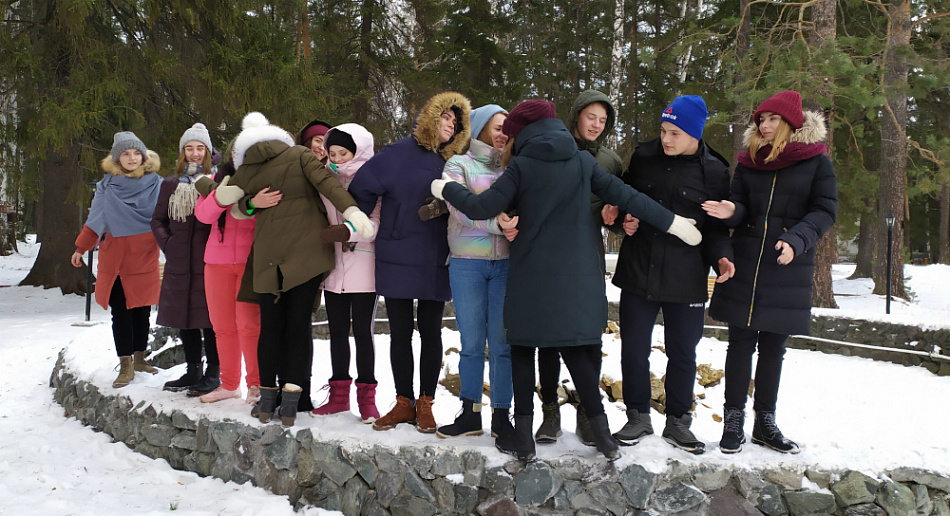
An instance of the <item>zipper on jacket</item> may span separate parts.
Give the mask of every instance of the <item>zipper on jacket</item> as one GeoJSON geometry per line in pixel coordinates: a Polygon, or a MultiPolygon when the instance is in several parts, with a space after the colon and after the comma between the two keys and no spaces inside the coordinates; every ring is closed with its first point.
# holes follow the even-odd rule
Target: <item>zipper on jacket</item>
{"type": "Polygon", "coordinates": [[[753,314],[758,276],[768,232],[768,222],[773,199],[777,176],[777,172],[773,173],[773,177],[768,204],[764,220],[764,226],[762,240],[753,280],[752,295],[750,301],[750,308],[747,322],[747,326],[751,326],[751,322],[753,314]]]}

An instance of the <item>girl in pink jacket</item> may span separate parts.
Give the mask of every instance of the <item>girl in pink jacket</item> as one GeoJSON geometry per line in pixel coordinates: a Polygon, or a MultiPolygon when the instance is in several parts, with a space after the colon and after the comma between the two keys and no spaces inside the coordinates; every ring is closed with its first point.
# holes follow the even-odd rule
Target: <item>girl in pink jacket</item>
{"type": "MultiPolygon", "coordinates": [[[[335,265],[322,284],[329,328],[332,374],[329,383],[330,394],[327,403],[313,410],[313,414],[324,415],[348,411],[350,407],[350,349],[349,338],[351,323],[356,347],[357,377],[356,381],[357,399],[362,422],[372,424],[379,416],[375,403],[376,378],[374,373],[375,357],[373,337],[375,315],[378,297],[375,291],[375,231],[371,238],[363,238],[345,221],[343,215],[324,197],[330,227],[322,234],[324,242],[333,244],[335,251],[335,265]]],[[[343,124],[329,130],[325,136],[324,145],[328,153],[331,169],[346,189],[361,165],[373,156],[374,137],[359,124],[343,124]]],[[[378,231],[380,208],[379,201],[370,217],[378,231]]]]}
{"type": "MultiPolygon", "coordinates": [[[[246,403],[254,403],[260,399],[260,381],[257,356],[258,341],[260,333],[260,309],[257,303],[242,302],[237,299],[247,260],[252,246],[256,221],[236,209],[236,205],[219,205],[214,190],[207,195],[199,197],[195,210],[195,216],[200,222],[213,225],[205,250],[205,290],[210,318],[216,335],[221,374],[221,385],[211,392],[200,397],[200,402],[207,403],[241,397],[240,387],[241,361],[243,355],[246,374],[245,380],[248,389],[246,403]]],[[[265,188],[250,201],[256,206],[268,206],[279,202],[280,192],[270,192],[265,188]]],[[[228,161],[219,168],[214,178],[216,182],[221,182],[225,176],[233,175],[234,168],[229,155],[228,161]]]]}

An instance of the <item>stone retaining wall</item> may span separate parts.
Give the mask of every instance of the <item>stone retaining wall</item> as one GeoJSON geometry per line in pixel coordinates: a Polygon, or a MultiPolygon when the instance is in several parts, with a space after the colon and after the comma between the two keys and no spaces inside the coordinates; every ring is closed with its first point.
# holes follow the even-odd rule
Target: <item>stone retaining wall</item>
{"type": "Polygon", "coordinates": [[[478,515],[635,515],[639,514],[740,515],[904,515],[949,516],[950,478],[919,469],[901,468],[881,473],[877,479],[855,471],[827,471],[819,468],[766,470],[721,469],[708,465],[671,462],[663,474],[651,473],[635,463],[621,468],[606,462],[587,462],[576,459],[539,461],[524,465],[514,460],[501,466],[487,466],[486,457],[476,451],[459,452],[439,446],[389,448],[381,445],[346,445],[315,440],[309,429],[287,430],[276,423],[252,426],[228,420],[191,419],[178,410],[162,414],[146,401],[134,402],[126,396],[103,396],[95,385],[77,376],[61,353],[50,378],[55,400],[64,407],[66,414],[151,458],[164,459],[174,468],[242,484],[248,482],[287,497],[294,506],[312,505],[353,515],[391,516],[478,515]],[[822,490],[804,489],[815,484],[822,490]]]}

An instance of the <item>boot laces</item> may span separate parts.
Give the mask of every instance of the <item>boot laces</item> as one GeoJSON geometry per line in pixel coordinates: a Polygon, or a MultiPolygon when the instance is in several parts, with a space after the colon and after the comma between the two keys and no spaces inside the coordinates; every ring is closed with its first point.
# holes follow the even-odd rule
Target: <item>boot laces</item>
{"type": "Polygon", "coordinates": [[[738,434],[742,434],[742,428],[740,422],[742,418],[742,412],[737,409],[731,409],[726,411],[724,422],[725,430],[731,433],[738,434]]]}
{"type": "Polygon", "coordinates": [[[775,421],[775,414],[771,412],[762,413],[762,422],[765,432],[774,439],[784,442],[786,440],[775,421]]]}

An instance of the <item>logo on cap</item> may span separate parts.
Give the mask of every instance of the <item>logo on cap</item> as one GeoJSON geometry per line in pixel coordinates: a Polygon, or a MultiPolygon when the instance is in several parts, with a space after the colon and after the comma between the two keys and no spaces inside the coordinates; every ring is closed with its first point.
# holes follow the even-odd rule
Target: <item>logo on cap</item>
{"type": "Polygon", "coordinates": [[[664,112],[661,117],[665,119],[676,120],[678,115],[674,115],[672,106],[669,106],[664,112]]]}

